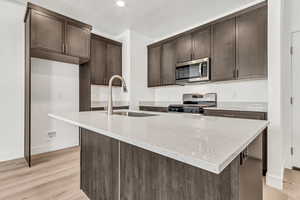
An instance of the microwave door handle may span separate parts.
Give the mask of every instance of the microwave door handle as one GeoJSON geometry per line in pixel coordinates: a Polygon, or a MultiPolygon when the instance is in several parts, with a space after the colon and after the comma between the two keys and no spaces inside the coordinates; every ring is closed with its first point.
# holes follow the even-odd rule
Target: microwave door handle
{"type": "Polygon", "coordinates": [[[199,67],[200,78],[201,76],[202,78],[202,66],[200,62],[199,67]]]}

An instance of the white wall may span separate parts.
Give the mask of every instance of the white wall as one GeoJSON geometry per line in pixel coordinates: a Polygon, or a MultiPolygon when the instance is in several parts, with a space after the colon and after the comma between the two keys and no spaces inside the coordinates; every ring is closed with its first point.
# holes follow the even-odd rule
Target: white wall
{"type": "Polygon", "coordinates": [[[129,90],[130,98],[130,109],[138,109],[139,101],[154,101],[154,91],[152,88],[148,88],[147,77],[147,44],[152,40],[134,31],[130,31],[130,56],[131,60],[130,69],[130,92],[129,90]]]}
{"type": "Polygon", "coordinates": [[[0,51],[1,68],[0,79],[0,89],[1,93],[0,98],[0,126],[1,130],[0,139],[0,161],[23,157],[24,141],[24,98],[24,31],[24,25],[23,20],[25,9],[23,6],[5,1],[0,1],[0,22],[1,26],[0,33],[0,42],[1,46],[0,51]]]}
{"type": "Polygon", "coordinates": [[[272,0],[268,2],[268,73],[269,77],[268,90],[268,95],[270,100],[268,106],[268,118],[270,122],[270,125],[268,129],[268,163],[267,184],[277,188],[282,188],[283,176],[283,164],[284,160],[283,155],[284,154],[283,147],[283,138],[282,103],[283,99],[282,74],[282,47],[283,49],[282,42],[283,37],[282,33],[283,5],[283,0],[272,0]]]}
{"type": "Polygon", "coordinates": [[[155,101],[181,101],[182,97],[182,94],[187,93],[205,93],[214,92],[218,94],[218,101],[226,101],[239,102],[243,101],[250,102],[268,102],[267,90],[268,84],[267,80],[255,80],[253,81],[234,81],[215,83],[197,85],[183,86],[174,86],[158,88],[155,89],[155,101]]]}
{"type": "Polygon", "coordinates": [[[32,133],[32,152],[33,154],[51,151],[65,148],[78,145],[78,141],[79,137],[78,132],[78,128],[56,120],[51,119],[48,117],[48,113],[63,112],[79,112],[79,66],[77,65],[69,64],[58,62],[32,58],[32,93],[31,97],[32,103],[31,107],[32,114],[31,119],[32,133]],[[56,131],[56,136],[50,140],[48,136],[49,131],[56,131]]]}
{"type": "MultiPolygon", "coordinates": [[[[292,44],[291,37],[293,32],[300,31],[299,14],[300,5],[300,1],[296,0],[290,0],[288,1],[284,1],[284,16],[283,31],[284,29],[283,36],[283,53],[282,51],[283,58],[283,68],[282,72],[283,76],[283,114],[284,146],[284,150],[285,168],[291,168],[293,164],[292,161],[292,157],[290,153],[290,149],[293,143],[292,138],[292,107],[290,103],[290,98],[293,94],[292,93],[292,77],[291,73],[292,68],[291,63],[290,47],[292,44]]],[[[298,141],[293,141],[296,142],[298,141]]]]}

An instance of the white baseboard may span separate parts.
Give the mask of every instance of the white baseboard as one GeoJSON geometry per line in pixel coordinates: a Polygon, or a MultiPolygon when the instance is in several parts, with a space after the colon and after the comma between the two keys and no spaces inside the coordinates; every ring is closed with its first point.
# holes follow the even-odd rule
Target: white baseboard
{"type": "Polygon", "coordinates": [[[45,153],[49,152],[63,149],[73,147],[78,146],[78,144],[67,144],[62,145],[54,145],[56,146],[43,145],[32,147],[32,155],[41,154],[41,153],[45,153]]]}
{"type": "Polygon", "coordinates": [[[281,190],[283,189],[283,172],[281,176],[271,174],[267,173],[266,180],[266,184],[271,187],[281,190]]]}

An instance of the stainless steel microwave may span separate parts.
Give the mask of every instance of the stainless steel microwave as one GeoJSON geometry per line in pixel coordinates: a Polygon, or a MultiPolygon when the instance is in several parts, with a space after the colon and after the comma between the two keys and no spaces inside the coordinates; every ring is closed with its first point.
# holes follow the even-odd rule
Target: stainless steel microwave
{"type": "Polygon", "coordinates": [[[208,58],[202,58],[204,59],[200,59],[182,63],[177,64],[176,67],[176,83],[178,84],[182,84],[194,82],[209,81],[210,79],[210,59],[208,58]]]}

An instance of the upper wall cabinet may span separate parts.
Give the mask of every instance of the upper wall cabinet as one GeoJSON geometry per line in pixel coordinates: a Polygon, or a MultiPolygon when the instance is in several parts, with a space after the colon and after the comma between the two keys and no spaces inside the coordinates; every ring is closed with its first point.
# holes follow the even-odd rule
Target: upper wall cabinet
{"type": "Polygon", "coordinates": [[[237,52],[236,62],[237,64],[237,78],[240,79],[259,78],[263,78],[267,77],[267,7],[263,7],[241,15],[236,18],[237,42],[236,46],[237,52]]]}
{"type": "Polygon", "coordinates": [[[258,4],[196,28],[158,42],[148,46],[148,86],[150,87],[176,84],[175,75],[176,64],[208,57],[211,59],[211,82],[232,80],[245,79],[263,79],[267,78],[267,3],[263,2],[258,4]]]}
{"type": "Polygon", "coordinates": [[[235,71],[236,67],[235,64],[236,54],[235,56],[236,50],[236,45],[235,41],[236,37],[235,18],[231,18],[231,19],[217,23],[213,25],[213,45],[212,49],[213,53],[212,57],[211,74],[211,79],[214,81],[218,81],[231,80],[235,78],[235,71]]]}
{"type": "Polygon", "coordinates": [[[162,86],[173,85],[175,84],[175,78],[176,56],[176,45],[178,44],[176,40],[172,40],[164,43],[160,45],[154,46],[149,46],[148,49],[148,87],[162,86]]]}
{"type": "Polygon", "coordinates": [[[177,63],[179,63],[189,61],[192,59],[192,39],[191,34],[186,34],[181,37],[177,39],[176,46],[176,59],[177,63]]]}
{"type": "Polygon", "coordinates": [[[148,47],[148,87],[151,87],[160,86],[161,82],[161,46],[155,46],[153,47],[148,47]]]}
{"type": "Polygon", "coordinates": [[[162,45],[162,49],[161,64],[161,85],[171,85],[175,84],[175,73],[176,59],[176,55],[175,48],[176,44],[173,40],[162,45]]]}
{"type": "Polygon", "coordinates": [[[33,4],[28,3],[28,7],[25,19],[25,23],[29,24],[30,30],[30,55],[33,57],[58,61],[70,63],[79,64],[83,63],[88,61],[90,56],[90,33],[92,28],[91,26],[59,14],[33,4]]]}
{"type": "MultiPolygon", "coordinates": [[[[90,60],[88,64],[91,70],[91,84],[98,85],[108,85],[110,78],[114,75],[122,75],[122,44],[118,42],[109,39],[93,34],[92,33],[91,40],[91,55],[90,60]]],[[[121,82],[118,80],[114,80],[113,85],[116,86],[121,86],[121,82]]]]}
{"type": "Polygon", "coordinates": [[[65,45],[66,49],[65,50],[67,55],[83,58],[89,58],[90,56],[90,30],[80,26],[79,25],[75,23],[67,22],[66,27],[66,40],[65,45]]]}
{"type": "MultiPolygon", "coordinates": [[[[108,43],[107,46],[107,77],[108,81],[114,75],[118,75],[122,76],[122,46],[108,43]]],[[[117,79],[113,81],[113,85],[116,86],[121,86],[122,84],[120,80],[118,79],[117,79]]]]}
{"type": "Polygon", "coordinates": [[[192,60],[200,59],[202,58],[211,57],[211,26],[207,26],[209,27],[203,28],[192,33],[192,41],[193,47],[192,60]]]}
{"type": "Polygon", "coordinates": [[[37,48],[45,50],[59,53],[63,53],[64,51],[63,47],[64,43],[64,26],[65,22],[61,19],[54,16],[47,15],[41,12],[36,11],[32,9],[31,16],[31,48],[37,48]]]}
{"type": "Polygon", "coordinates": [[[98,40],[96,36],[92,35],[91,42],[91,55],[89,63],[88,63],[91,69],[91,83],[97,85],[106,85],[107,83],[106,69],[107,49],[107,43],[104,41],[99,39],[98,40]]]}

